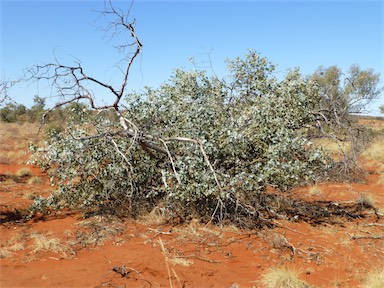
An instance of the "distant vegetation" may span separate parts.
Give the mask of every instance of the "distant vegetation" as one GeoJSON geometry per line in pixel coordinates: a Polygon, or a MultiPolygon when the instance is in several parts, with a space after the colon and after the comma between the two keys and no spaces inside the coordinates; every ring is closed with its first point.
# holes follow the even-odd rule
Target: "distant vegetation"
{"type": "Polygon", "coordinates": [[[41,119],[43,115],[44,111],[45,103],[45,99],[35,95],[34,100],[34,105],[28,109],[25,105],[21,104],[17,104],[13,102],[9,102],[5,104],[3,108],[0,109],[0,121],[8,123],[21,122],[35,122],[41,119]]]}
{"type": "Polygon", "coordinates": [[[64,107],[60,107],[51,111],[45,108],[45,99],[38,96],[34,96],[34,104],[31,108],[27,108],[24,104],[17,104],[13,102],[9,102],[5,104],[3,108],[0,108],[0,122],[7,123],[23,123],[27,122],[40,124],[48,134],[52,131],[60,132],[65,129],[68,117],[70,115],[77,109],[88,109],[85,104],[77,103],[70,103],[64,107]]]}

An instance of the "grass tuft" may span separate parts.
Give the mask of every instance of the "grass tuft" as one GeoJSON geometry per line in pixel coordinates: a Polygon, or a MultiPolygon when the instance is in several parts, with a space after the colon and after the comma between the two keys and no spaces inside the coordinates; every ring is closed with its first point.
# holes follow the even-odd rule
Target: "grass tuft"
{"type": "Polygon", "coordinates": [[[104,241],[108,240],[120,234],[125,230],[124,226],[122,222],[118,217],[112,216],[95,216],[82,221],[77,223],[78,226],[84,229],[84,231],[77,231],[75,234],[77,244],[83,245],[83,247],[100,245],[104,243],[104,241]]]}
{"type": "Polygon", "coordinates": [[[311,187],[310,187],[308,191],[309,193],[309,195],[316,196],[320,195],[321,193],[322,195],[322,190],[316,185],[311,187]]]}
{"type": "Polygon", "coordinates": [[[188,267],[194,264],[194,261],[179,257],[174,257],[176,258],[170,258],[169,260],[172,264],[177,265],[181,265],[187,267],[188,267]]]}
{"type": "Polygon", "coordinates": [[[350,151],[351,147],[351,143],[349,142],[338,142],[338,143],[331,139],[324,138],[322,139],[317,139],[313,140],[315,147],[322,148],[332,154],[335,155],[339,154],[342,151],[344,151],[344,153],[348,153],[350,151]]]}
{"type": "Polygon", "coordinates": [[[379,137],[362,153],[363,156],[368,158],[368,159],[377,161],[378,162],[384,163],[384,155],[383,151],[384,143],[384,137],[379,137]]]}
{"type": "Polygon", "coordinates": [[[13,254],[13,253],[4,248],[0,248],[0,259],[7,258],[11,257],[13,254]]]}
{"type": "Polygon", "coordinates": [[[16,173],[16,176],[21,177],[30,176],[32,175],[32,171],[28,168],[23,168],[19,169],[16,173]]]}
{"type": "Polygon", "coordinates": [[[25,248],[23,243],[17,243],[13,244],[13,245],[8,248],[13,251],[17,251],[24,250],[25,248]]]}
{"type": "Polygon", "coordinates": [[[33,176],[35,177],[30,178],[27,183],[30,184],[42,184],[42,182],[43,182],[41,178],[37,176],[33,176]]]}
{"type": "Polygon", "coordinates": [[[362,287],[365,288],[380,288],[384,287],[384,266],[383,268],[377,269],[372,271],[367,275],[363,285],[362,287]]]}
{"type": "Polygon", "coordinates": [[[378,183],[379,184],[384,184],[384,174],[380,175],[380,177],[378,183]]]}
{"type": "Polygon", "coordinates": [[[375,206],[374,201],[372,197],[363,193],[361,194],[360,194],[356,201],[357,204],[363,208],[374,208],[375,206]]]}
{"type": "Polygon", "coordinates": [[[51,238],[42,234],[35,233],[37,234],[32,234],[31,237],[34,241],[33,245],[31,246],[32,250],[31,253],[36,254],[34,253],[43,252],[47,252],[61,253],[65,254],[65,253],[70,251],[69,247],[61,243],[59,239],[57,238],[51,238]]]}
{"type": "Polygon", "coordinates": [[[284,268],[278,268],[274,267],[276,268],[272,268],[265,274],[262,277],[261,283],[267,288],[307,288],[309,287],[303,280],[299,279],[298,272],[284,268]]]}

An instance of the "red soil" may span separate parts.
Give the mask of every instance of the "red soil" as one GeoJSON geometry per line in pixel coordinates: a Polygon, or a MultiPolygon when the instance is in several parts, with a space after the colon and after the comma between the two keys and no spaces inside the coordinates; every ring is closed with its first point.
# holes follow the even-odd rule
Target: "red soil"
{"type": "MultiPolygon", "coordinates": [[[[207,226],[196,221],[183,225],[171,226],[147,220],[137,221],[126,219],[92,217],[87,222],[79,215],[64,211],[32,219],[26,222],[19,219],[16,209],[26,208],[32,201],[30,195],[46,194],[52,189],[47,178],[35,167],[28,166],[34,176],[44,177],[43,183],[29,185],[26,178],[17,183],[4,177],[0,185],[0,248],[13,253],[0,259],[0,287],[170,287],[263,287],[260,281],[262,275],[271,267],[288,267],[301,272],[300,278],[317,287],[359,287],[368,271],[376,267],[384,267],[384,220],[377,218],[373,210],[365,210],[365,218],[352,220],[340,218],[337,224],[325,224],[314,226],[302,221],[276,220],[276,228],[250,231],[227,227],[207,226]],[[33,236],[37,233],[59,239],[64,251],[33,251],[33,236]]],[[[365,168],[370,172],[365,183],[328,183],[297,189],[291,192],[297,199],[334,201],[336,205],[342,203],[354,203],[362,195],[374,198],[375,207],[384,207],[384,185],[380,184],[378,170],[373,162],[365,161],[365,168]]],[[[0,175],[15,174],[23,165],[1,164],[0,175]]]]}

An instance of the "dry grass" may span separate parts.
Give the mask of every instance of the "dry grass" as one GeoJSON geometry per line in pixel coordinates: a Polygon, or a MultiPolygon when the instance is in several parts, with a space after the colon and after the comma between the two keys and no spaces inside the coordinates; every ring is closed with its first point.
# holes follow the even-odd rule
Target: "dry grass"
{"type": "Polygon", "coordinates": [[[13,177],[9,178],[6,178],[6,180],[2,182],[2,184],[13,185],[17,183],[13,178],[13,177]]]}
{"type": "Polygon", "coordinates": [[[125,228],[123,222],[118,218],[114,216],[95,216],[79,222],[76,224],[83,229],[76,231],[75,235],[76,239],[73,244],[79,244],[84,247],[100,245],[104,243],[104,241],[111,239],[111,238],[120,234],[124,231],[125,228]]]}
{"type": "Polygon", "coordinates": [[[41,178],[37,176],[35,176],[33,177],[29,179],[28,179],[27,183],[30,184],[42,184],[43,182],[41,178]]]}
{"type": "Polygon", "coordinates": [[[0,164],[22,164],[25,157],[27,153],[25,150],[7,151],[3,150],[1,146],[0,159],[0,164]]]}
{"type": "Polygon", "coordinates": [[[174,258],[169,258],[169,260],[172,264],[177,265],[181,265],[187,267],[188,267],[194,264],[194,261],[180,257],[172,257],[174,258]]]}
{"type": "Polygon", "coordinates": [[[299,279],[299,275],[297,271],[292,270],[285,268],[278,268],[274,267],[276,268],[272,268],[265,274],[262,277],[261,283],[267,288],[305,288],[309,287],[303,280],[299,279]]]}
{"type": "Polygon", "coordinates": [[[165,223],[169,218],[169,216],[167,216],[167,212],[165,208],[160,206],[156,206],[151,212],[140,217],[139,221],[144,224],[149,224],[147,225],[155,224],[159,225],[165,223]]]}
{"type": "Polygon", "coordinates": [[[13,151],[2,151],[0,154],[0,164],[8,164],[15,163],[17,160],[16,153],[13,151]]]}
{"type": "Polygon", "coordinates": [[[384,137],[377,137],[373,143],[362,153],[362,157],[363,156],[371,160],[378,161],[376,162],[384,163],[384,137]]]}
{"type": "Polygon", "coordinates": [[[325,139],[317,139],[313,140],[314,146],[317,147],[322,148],[331,153],[332,155],[336,155],[343,151],[346,153],[350,150],[351,144],[350,142],[341,142],[337,143],[334,141],[333,140],[324,138],[325,139]]]}
{"type": "Polygon", "coordinates": [[[10,251],[16,252],[17,251],[25,250],[28,242],[32,241],[31,245],[27,247],[30,251],[29,256],[31,256],[31,261],[35,260],[34,254],[41,252],[45,252],[62,253],[63,257],[67,257],[67,253],[72,253],[73,250],[68,246],[63,244],[58,238],[50,237],[39,232],[34,232],[30,234],[21,232],[13,235],[10,239],[6,241],[5,245],[0,250],[0,258],[9,258],[14,254],[10,251]]]}
{"type": "Polygon", "coordinates": [[[25,248],[24,244],[22,243],[17,243],[13,244],[13,245],[9,247],[9,250],[16,251],[24,250],[25,248]]]}
{"type": "Polygon", "coordinates": [[[368,195],[364,193],[361,193],[358,198],[357,197],[356,203],[361,206],[367,208],[375,207],[375,202],[372,196],[368,195]]]}
{"type": "Polygon", "coordinates": [[[382,174],[381,174],[379,179],[378,184],[384,184],[384,173],[382,174]]]}
{"type": "Polygon", "coordinates": [[[22,198],[25,199],[32,200],[36,199],[36,194],[38,194],[32,191],[28,190],[24,193],[23,192],[22,198]]]}
{"type": "Polygon", "coordinates": [[[309,193],[309,195],[316,196],[317,196],[323,193],[323,191],[316,185],[311,187],[310,187],[308,191],[309,193]]]}
{"type": "Polygon", "coordinates": [[[9,164],[4,162],[15,163],[21,163],[26,154],[26,151],[30,142],[37,144],[42,144],[43,136],[44,132],[39,134],[39,123],[4,123],[0,122],[0,145],[2,152],[0,155],[0,163],[9,164]]]}
{"type": "Polygon", "coordinates": [[[380,288],[384,287],[384,267],[373,270],[374,271],[369,272],[365,279],[364,283],[362,287],[365,288],[380,288]]]}
{"type": "Polygon", "coordinates": [[[8,250],[9,249],[4,248],[0,248],[0,259],[8,258],[12,257],[13,253],[8,250]]]}
{"type": "Polygon", "coordinates": [[[0,125],[0,133],[6,138],[26,139],[35,138],[38,133],[39,128],[39,124],[37,123],[30,123],[26,122],[22,123],[5,123],[1,122],[0,125]]]}
{"type": "Polygon", "coordinates": [[[14,149],[13,145],[11,145],[7,143],[0,142],[1,146],[1,150],[4,151],[9,151],[14,149]]]}
{"type": "Polygon", "coordinates": [[[30,176],[32,175],[32,171],[28,168],[21,168],[16,172],[16,176],[21,177],[30,176]]]}
{"type": "Polygon", "coordinates": [[[47,236],[39,233],[35,233],[30,235],[30,238],[33,239],[33,243],[30,247],[31,249],[31,253],[34,254],[41,252],[48,252],[61,253],[66,256],[66,252],[67,253],[71,251],[70,247],[61,243],[60,239],[52,237],[47,236]]]}

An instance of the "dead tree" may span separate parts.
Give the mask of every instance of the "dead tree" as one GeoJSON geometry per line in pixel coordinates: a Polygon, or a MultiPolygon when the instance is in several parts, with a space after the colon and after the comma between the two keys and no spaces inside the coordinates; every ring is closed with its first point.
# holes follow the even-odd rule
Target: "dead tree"
{"type": "MultiPolygon", "coordinates": [[[[123,43],[115,47],[122,56],[121,63],[125,63],[124,67],[120,67],[122,74],[122,81],[118,85],[114,86],[92,76],[87,72],[79,61],[73,66],[64,65],[58,61],[51,63],[36,66],[28,71],[29,75],[29,80],[36,81],[47,80],[51,82],[53,87],[57,94],[62,100],[48,111],[47,114],[56,109],[73,102],[84,101],[88,102],[90,109],[99,112],[108,110],[116,113],[123,132],[128,137],[137,141],[142,145],[144,149],[153,150],[167,155],[166,150],[148,141],[152,137],[143,133],[133,122],[123,116],[120,103],[127,90],[128,83],[131,67],[142,51],[143,45],[140,40],[135,31],[136,21],[129,21],[130,10],[126,13],[120,10],[115,9],[111,0],[105,6],[105,10],[101,12],[100,16],[109,19],[113,19],[107,25],[105,32],[109,37],[114,37],[118,34],[127,34],[129,39],[127,43],[123,43]],[[95,85],[114,97],[108,105],[96,105],[96,96],[90,87],[91,85],[95,85]]],[[[91,137],[103,137],[106,135],[95,135],[91,137]]]]}
{"type": "MultiPolygon", "coordinates": [[[[116,9],[113,5],[111,1],[105,3],[105,10],[100,12],[100,18],[106,18],[107,25],[104,31],[106,37],[115,38],[118,34],[120,40],[122,35],[127,36],[127,42],[116,46],[117,51],[122,55],[119,68],[122,74],[121,82],[116,85],[110,84],[93,76],[83,67],[81,62],[77,61],[76,65],[71,66],[63,64],[57,60],[51,63],[36,66],[28,71],[28,81],[40,81],[44,80],[52,83],[52,87],[58,97],[63,100],[47,111],[45,115],[56,109],[74,102],[83,101],[87,102],[91,110],[98,113],[105,111],[112,111],[117,115],[120,131],[114,131],[113,134],[121,137],[125,137],[134,144],[138,143],[144,151],[153,157],[155,153],[162,155],[169,159],[170,166],[179,184],[181,184],[174,165],[174,156],[168,148],[167,143],[174,142],[179,142],[193,144],[200,151],[208,169],[212,173],[219,191],[221,190],[219,181],[201,142],[197,139],[193,139],[185,137],[172,137],[164,138],[146,133],[133,121],[127,117],[121,102],[127,91],[130,73],[133,64],[142,52],[143,44],[136,33],[136,19],[130,20],[130,14],[131,8],[126,12],[116,9]],[[90,87],[96,86],[113,96],[109,104],[102,105],[97,105],[96,96],[91,88],[90,87]]],[[[110,134],[103,133],[96,135],[92,135],[82,138],[77,138],[73,135],[74,140],[80,140],[99,138],[108,138],[113,144],[116,151],[128,165],[131,165],[127,159],[125,152],[120,150],[117,144],[115,143],[110,134]]]]}

